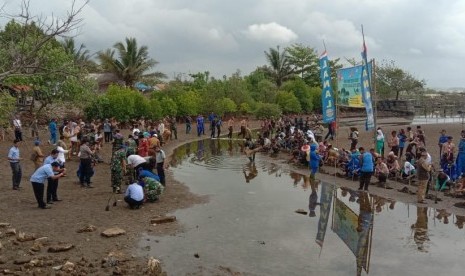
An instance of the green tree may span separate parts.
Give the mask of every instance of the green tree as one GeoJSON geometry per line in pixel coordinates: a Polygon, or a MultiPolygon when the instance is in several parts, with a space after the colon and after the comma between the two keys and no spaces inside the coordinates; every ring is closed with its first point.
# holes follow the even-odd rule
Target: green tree
{"type": "MultiPolygon", "coordinates": [[[[61,44],[53,37],[34,23],[23,25],[13,20],[7,23],[3,31],[0,32],[0,55],[6,59],[0,62],[0,70],[4,73],[0,73],[0,80],[6,85],[14,85],[21,84],[30,86],[33,88],[30,92],[35,98],[39,104],[39,108],[35,112],[40,113],[44,108],[52,103],[67,102],[71,102],[75,105],[81,106],[91,99],[90,95],[95,87],[95,83],[85,77],[86,72],[82,70],[74,64],[71,56],[67,54],[61,44]],[[35,59],[36,63],[30,65],[30,68],[24,65],[9,64],[15,59],[19,62],[29,62],[29,58],[35,59]],[[34,52],[36,57],[29,57],[29,52],[34,52]],[[38,41],[42,42],[41,47],[37,48],[38,41]],[[5,66],[13,67],[5,69],[5,66]],[[5,52],[4,49],[11,50],[5,52]],[[38,90],[41,92],[33,93],[38,90]]],[[[32,105],[30,112],[34,112],[32,105]]]]}
{"type": "Polygon", "coordinates": [[[92,102],[87,105],[84,109],[85,116],[89,119],[90,118],[94,118],[101,119],[113,117],[112,112],[112,108],[109,98],[105,95],[101,95],[96,97],[94,97],[92,102]]]}
{"type": "Polygon", "coordinates": [[[106,71],[116,74],[120,79],[124,81],[127,86],[132,87],[135,82],[148,75],[148,71],[154,67],[158,62],[149,57],[148,48],[147,46],[142,46],[139,48],[135,38],[126,38],[124,45],[121,41],[114,44],[114,50],[108,49],[106,51],[98,53],[98,58],[100,61],[102,68],[106,71]],[[114,57],[116,53],[119,57],[114,57]]]}
{"type": "Polygon", "coordinates": [[[88,50],[84,44],[80,44],[78,48],[76,45],[74,38],[70,37],[72,38],[65,38],[61,43],[64,49],[67,54],[72,56],[75,65],[78,66],[85,68],[87,71],[92,72],[96,72],[97,70],[97,64],[93,61],[91,59],[90,51],[88,50]]]}
{"type": "Polygon", "coordinates": [[[218,109],[214,112],[222,117],[225,113],[233,113],[237,111],[237,107],[235,102],[229,98],[223,98],[218,100],[216,105],[217,105],[218,109]]]}
{"type": "Polygon", "coordinates": [[[177,114],[178,108],[175,101],[172,99],[168,97],[164,97],[160,100],[159,105],[160,110],[161,108],[161,112],[163,117],[168,116],[176,116],[177,114]]]}
{"type": "Polygon", "coordinates": [[[200,109],[201,99],[198,93],[194,91],[188,91],[181,94],[174,98],[176,103],[178,112],[177,112],[179,116],[193,115],[198,114],[200,109]]]}
{"type": "MultiPolygon", "coordinates": [[[[299,78],[285,82],[281,88],[281,90],[293,93],[298,100],[300,106],[302,110],[303,111],[307,113],[312,111],[313,109],[313,104],[312,95],[310,91],[310,88],[303,80],[299,78]]],[[[285,110],[284,107],[283,110],[285,110]]]]}
{"type": "Polygon", "coordinates": [[[408,72],[396,66],[394,61],[389,62],[384,62],[376,68],[375,75],[376,89],[380,97],[385,98],[393,97],[395,94],[395,99],[399,101],[399,98],[402,93],[409,94],[423,90],[425,85],[425,80],[419,80],[413,76],[408,72]]]}
{"type": "Polygon", "coordinates": [[[282,113],[279,105],[270,103],[258,103],[256,109],[254,113],[255,115],[258,119],[269,118],[273,117],[275,118],[280,117],[282,113]]]}
{"type": "Polygon", "coordinates": [[[320,81],[319,78],[319,61],[317,53],[315,49],[304,45],[299,43],[290,46],[286,48],[288,55],[287,57],[292,68],[295,73],[300,75],[301,78],[305,80],[308,85],[314,86],[318,86],[320,81]]]}
{"type": "Polygon", "coordinates": [[[322,89],[319,87],[311,87],[309,90],[311,96],[312,102],[312,111],[316,111],[321,112],[322,108],[322,89]]]}
{"type": "Polygon", "coordinates": [[[247,88],[247,84],[245,80],[240,76],[240,72],[238,71],[233,73],[231,77],[224,81],[224,88],[223,93],[218,93],[218,98],[224,97],[228,97],[234,101],[236,105],[240,105],[242,103],[249,103],[253,100],[247,88]]]}
{"type": "MultiPolygon", "coordinates": [[[[46,75],[52,74],[75,75],[69,72],[69,63],[55,64],[55,67],[46,66],[50,58],[48,55],[49,50],[59,44],[56,39],[73,32],[81,27],[82,19],[78,17],[89,1],[85,1],[81,6],[76,6],[74,0],[71,7],[63,18],[54,16],[50,17],[34,15],[29,8],[29,1],[23,0],[20,6],[20,11],[16,17],[3,12],[4,10],[0,8],[0,19],[9,20],[0,33],[0,83],[11,77],[20,77],[46,75]]],[[[6,8],[6,4],[1,7],[6,8]]]]}
{"type": "Polygon", "coordinates": [[[7,91],[0,91],[0,127],[5,127],[9,126],[9,123],[11,119],[11,116],[14,112],[16,108],[16,99],[10,95],[7,91]]]}
{"type": "Polygon", "coordinates": [[[277,103],[281,108],[284,114],[285,113],[300,113],[302,110],[301,106],[298,99],[294,94],[295,93],[284,91],[279,91],[277,97],[277,103]]]}
{"type": "Polygon", "coordinates": [[[294,76],[294,72],[289,62],[288,54],[286,48],[281,51],[278,45],[276,49],[272,48],[269,49],[269,52],[265,51],[265,55],[267,60],[269,64],[266,68],[269,74],[273,80],[276,84],[279,89],[283,82],[289,79],[294,76]]]}

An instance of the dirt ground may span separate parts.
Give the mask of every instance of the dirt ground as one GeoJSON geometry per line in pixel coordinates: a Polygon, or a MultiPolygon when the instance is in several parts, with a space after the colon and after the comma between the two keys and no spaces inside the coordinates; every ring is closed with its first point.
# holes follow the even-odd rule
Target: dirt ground
{"type": "MultiPolygon", "coordinates": [[[[58,194],[63,201],[53,204],[51,209],[45,210],[37,208],[29,178],[33,171],[33,162],[28,160],[32,146],[32,140],[27,137],[20,147],[22,158],[23,177],[20,191],[11,190],[11,171],[6,156],[11,145],[11,139],[0,143],[0,178],[4,179],[0,187],[0,274],[35,275],[110,275],[136,275],[147,274],[147,259],[136,257],[133,252],[141,233],[151,233],[155,235],[169,235],[181,230],[181,222],[152,225],[149,220],[156,217],[163,216],[181,208],[186,208],[194,204],[205,202],[209,199],[192,194],[186,186],[173,179],[171,172],[167,169],[167,187],[158,202],[145,204],[141,210],[130,210],[122,200],[123,196],[118,194],[117,206],[110,206],[110,211],[104,211],[111,193],[109,167],[108,163],[111,145],[105,144],[102,157],[108,162],[97,165],[95,175],[92,179],[94,189],[81,188],[75,175],[79,159],[75,158],[66,163],[69,172],[67,177],[60,179],[58,194]],[[101,236],[101,232],[112,227],[118,227],[125,230],[126,234],[116,237],[106,238],[101,236]],[[59,245],[63,246],[72,245],[71,250],[55,253],[49,251],[59,245]],[[91,232],[77,233],[78,230],[89,226],[95,226],[96,230],[91,232]]],[[[446,125],[426,125],[422,126],[426,133],[428,149],[437,164],[439,131],[444,127],[458,145],[462,124],[448,124],[446,125]]],[[[390,182],[394,189],[388,190],[370,185],[370,193],[414,204],[417,197],[396,191],[404,184],[390,182]]],[[[178,140],[171,141],[163,148],[169,157],[174,148],[184,143],[198,139],[197,135],[193,132],[189,135],[184,134],[184,126],[179,125],[178,140]]],[[[435,208],[447,209],[456,214],[464,214],[463,209],[454,208],[453,204],[464,200],[441,196],[442,201],[435,204],[433,200],[428,200],[428,205],[435,208]]],[[[328,182],[335,182],[339,185],[357,189],[358,183],[325,174],[319,174],[318,178],[328,182]]],[[[342,127],[338,133],[338,139],[332,143],[338,147],[348,147],[348,130],[342,127]]],[[[371,147],[373,133],[361,130],[360,146],[371,147]]],[[[387,126],[382,126],[385,134],[405,126],[387,126]]],[[[52,147],[43,143],[42,148],[45,153],[50,152],[52,147]]],[[[280,160],[272,160],[285,164],[286,154],[282,154],[280,160]]],[[[307,173],[306,168],[291,168],[296,171],[307,173]]],[[[41,135],[42,141],[48,140],[44,131],[41,135]]],[[[258,126],[259,122],[252,122],[252,127],[258,126]]]]}

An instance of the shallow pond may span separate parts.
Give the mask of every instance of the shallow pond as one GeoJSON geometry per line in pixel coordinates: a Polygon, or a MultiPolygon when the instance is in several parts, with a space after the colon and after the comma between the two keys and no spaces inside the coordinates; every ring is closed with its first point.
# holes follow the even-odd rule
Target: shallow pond
{"type": "Polygon", "coordinates": [[[465,233],[463,227],[465,217],[455,216],[440,210],[410,205],[338,187],[331,183],[321,183],[306,176],[282,169],[278,162],[270,163],[258,154],[254,165],[243,155],[239,143],[222,140],[206,140],[188,144],[177,149],[174,155],[173,169],[175,178],[187,184],[193,193],[210,196],[209,203],[174,212],[186,231],[167,237],[144,236],[139,243],[140,254],[159,258],[170,275],[232,275],[237,271],[243,275],[366,275],[462,275],[465,268],[465,233]],[[298,209],[309,213],[305,215],[296,213],[298,209]]]}

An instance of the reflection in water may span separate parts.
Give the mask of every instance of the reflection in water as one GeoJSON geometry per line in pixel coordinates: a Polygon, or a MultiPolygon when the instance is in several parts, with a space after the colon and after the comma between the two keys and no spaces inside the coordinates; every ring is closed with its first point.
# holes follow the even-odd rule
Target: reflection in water
{"type": "Polygon", "coordinates": [[[247,183],[248,183],[258,175],[258,170],[257,170],[255,162],[249,162],[246,167],[247,167],[247,171],[245,167],[243,170],[243,172],[246,182],[247,183]]]}
{"type": "MultiPolygon", "coordinates": [[[[417,206],[416,216],[408,213],[409,205],[389,199],[346,188],[336,188],[336,185],[311,180],[309,176],[283,170],[279,163],[269,163],[262,160],[258,154],[256,162],[249,162],[243,152],[242,144],[236,141],[206,140],[189,144],[176,150],[173,167],[175,175],[190,186],[195,193],[214,195],[209,204],[178,211],[176,214],[187,229],[197,229],[184,232],[181,240],[174,237],[157,238],[157,252],[170,252],[160,257],[173,271],[174,275],[181,275],[201,261],[203,266],[225,264],[237,270],[256,275],[360,275],[365,271],[375,275],[404,275],[408,274],[425,275],[434,273],[439,275],[438,271],[427,267],[430,262],[439,260],[457,263],[465,257],[459,241],[464,241],[462,229],[465,223],[465,216],[454,216],[444,210],[435,210],[417,206]],[[183,252],[197,252],[203,249],[202,258],[182,265],[184,269],[180,268],[179,258],[189,262],[183,252]],[[294,215],[293,211],[308,204],[309,217],[294,215]],[[411,263],[405,263],[407,258],[417,265],[412,273],[411,263]],[[225,253],[220,255],[215,249],[220,246],[225,253]],[[267,241],[257,248],[256,240],[267,241]],[[432,239],[435,246],[430,246],[432,239]]],[[[457,275],[459,270],[452,268],[449,275],[457,275]]]]}
{"type": "Polygon", "coordinates": [[[429,241],[428,234],[428,224],[427,207],[423,207],[417,206],[417,218],[416,223],[412,225],[412,229],[414,230],[414,240],[416,244],[419,251],[428,252],[426,248],[425,247],[425,241],[429,241]]]}
{"type": "Polygon", "coordinates": [[[347,246],[352,252],[356,258],[357,275],[361,275],[362,269],[368,273],[369,271],[371,253],[372,237],[374,222],[374,215],[372,205],[374,205],[374,197],[370,198],[367,192],[354,191],[350,189],[345,189],[341,191],[341,199],[338,196],[338,191],[334,192],[333,219],[332,230],[347,246]],[[341,200],[347,193],[350,193],[349,202],[357,201],[359,207],[359,215],[341,200]]]}
{"type": "Polygon", "coordinates": [[[314,179],[309,176],[304,176],[305,181],[306,180],[308,180],[309,183],[310,181],[311,191],[309,198],[309,216],[311,217],[315,217],[316,215],[315,211],[316,207],[319,203],[317,202],[318,200],[318,196],[317,192],[318,186],[318,181],[314,179]]]}

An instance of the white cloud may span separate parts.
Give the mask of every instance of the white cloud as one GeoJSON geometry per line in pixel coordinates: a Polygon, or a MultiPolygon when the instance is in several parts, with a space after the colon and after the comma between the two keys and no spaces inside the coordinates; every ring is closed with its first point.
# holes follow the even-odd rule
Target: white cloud
{"type": "Polygon", "coordinates": [[[423,54],[422,50],[415,48],[411,48],[410,47],[409,52],[415,55],[421,55],[423,54]]]}
{"type": "MultiPolygon", "coordinates": [[[[335,0],[331,1],[311,0],[243,0],[229,1],[207,0],[198,1],[186,0],[91,0],[81,14],[84,24],[76,38],[76,43],[84,43],[91,52],[103,50],[128,37],[135,37],[139,44],[148,46],[150,55],[161,63],[155,68],[171,76],[176,72],[192,72],[209,70],[214,77],[229,75],[239,69],[245,74],[266,63],[264,51],[277,45],[287,46],[291,43],[301,43],[322,52],[325,41],[330,58],[360,58],[362,43],[361,23],[364,28],[369,57],[378,60],[394,60],[398,66],[427,81],[427,85],[432,87],[465,86],[461,64],[465,63],[465,1],[461,0],[435,1],[413,0],[335,0]]],[[[71,4],[72,0],[35,0],[30,2],[33,14],[62,16],[71,4]]],[[[19,10],[18,0],[6,0],[6,13],[17,14],[19,10]]],[[[0,29],[7,19],[0,17],[0,29]]],[[[85,0],[76,0],[81,4],[85,0]]]]}
{"type": "Polygon", "coordinates": [[[294,31],[275,22],[263,24],[255,24],[248,26],[247,30],[244,32],[248,38],[259,41],[268,42],[288,43],[298,38],[298,35],[294,31]]]}

